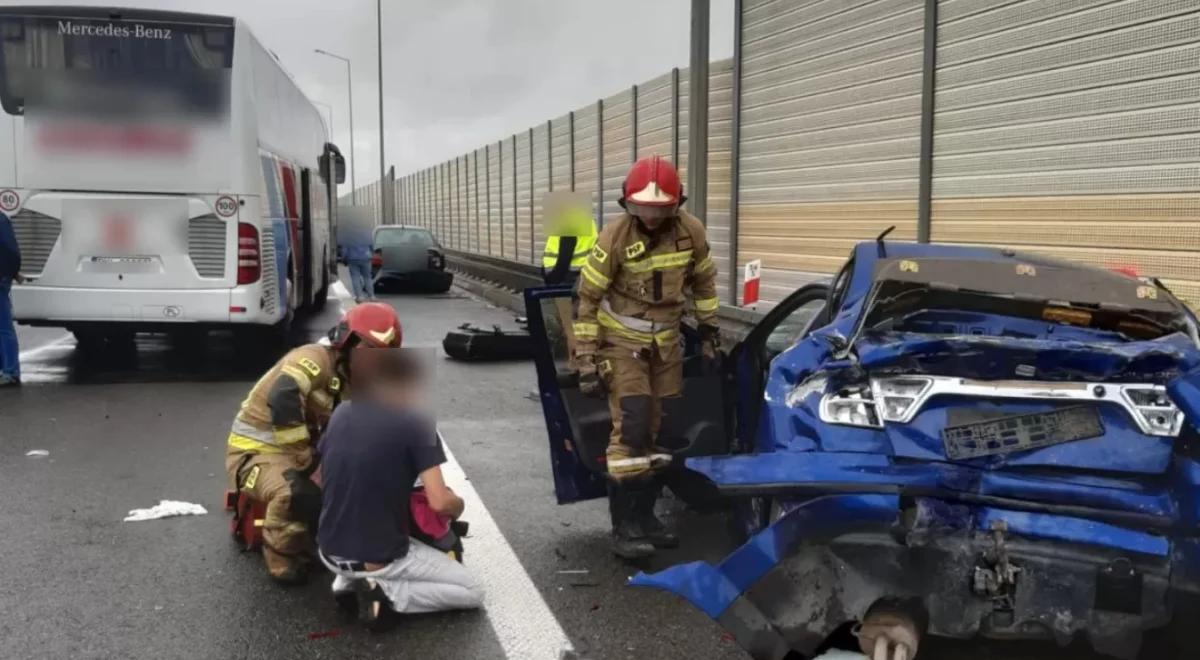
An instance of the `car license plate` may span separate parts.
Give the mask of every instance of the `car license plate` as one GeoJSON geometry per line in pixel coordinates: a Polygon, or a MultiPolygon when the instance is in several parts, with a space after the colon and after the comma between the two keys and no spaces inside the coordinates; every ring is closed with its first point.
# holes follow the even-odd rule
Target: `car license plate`
{"type": "Polygon", "coordinates": [[[947,457],[952,460],[959,460],[1024,451],[1100,436],[1104,431],[1097,411],[1091,406],[1074,406],[1041,413],[1008,416],[980,422],[947,427],[941,432],[947,457]]]}

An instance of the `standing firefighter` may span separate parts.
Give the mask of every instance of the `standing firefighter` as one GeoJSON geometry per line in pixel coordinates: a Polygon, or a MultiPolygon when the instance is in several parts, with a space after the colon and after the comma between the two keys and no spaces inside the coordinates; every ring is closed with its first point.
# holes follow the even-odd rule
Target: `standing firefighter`
{"type": "Polygon", "coordinates": [[[402,330],[393,308],[383,303],[368,303],[352,308],[330,334],[330,345],[310,344],[291,350],[254,385],[234,420],[228,440],[226,470],[235,488],[243,494],[266,505],[262,528],[263,554],[269,574],[282,583],[302,583],[313,556],[312,534],[321,508],[320,490],[310,478],[316,467],[314,451],[318,434],[348,385],[352,349],[359,347],[400,347],[402,330]]]}
{"type": "Polygon", "coordinates": [[[681,401],[682,373],[681,322],[690,288],[706,366],[715,364],[719,342],[715,270],[702,221],[680,209],[684,199],[676,170],[667,160],[655,155],[636,161],[625,179],[620,204],[627,212],[605,225],[582,271],[578,289],[580,300],[574,332],[582,393],[597,396],[607,391],[613,426],[607,453],[614,552],[625,559],[650,556],[656,547],[673,547],[678,541],[654,515],[654,506],[661,488],[657,474],[670,463],[671,455],[658,448],[657,437],[664,414],[681,401]]]}

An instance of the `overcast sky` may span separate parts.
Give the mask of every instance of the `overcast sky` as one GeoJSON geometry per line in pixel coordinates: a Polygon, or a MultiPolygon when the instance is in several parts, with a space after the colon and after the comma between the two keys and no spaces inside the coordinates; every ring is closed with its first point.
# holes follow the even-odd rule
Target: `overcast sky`
{"type": "MultiPolygon", "coordinates": [[[[688,63],[691,0],[383,0],[386,157],[401,175],[507,136],[688,63]]],[[[0,5],[116,5],[235,15],[247,21],[260,40],[275,52],[311,99],[333,105],[335,142],[350,156],[345,71],[343,63],[312,52],[316,47],[351,58],[353,64],[356,173],[360,186],[378,178],[378,110],[375,1],[371,0],[124,0],[116,3],[79,0],[56,2],[0,0],[0,5]]],[[[733,0],[712,0],[712,60],[731,56],[732,49],[733,0]]]]}

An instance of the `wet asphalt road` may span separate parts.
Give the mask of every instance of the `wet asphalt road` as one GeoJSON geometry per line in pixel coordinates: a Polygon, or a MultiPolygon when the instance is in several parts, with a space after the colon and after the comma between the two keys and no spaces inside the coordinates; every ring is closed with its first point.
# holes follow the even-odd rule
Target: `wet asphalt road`
{"type": "MultiPolygon", "coordinates": [[[[21,328],[26,387],[0,392],[0,570],[0,658],[418,658],[425,660],[508,657],[494,622],[485,611],[412,618],[390,633],[373,636],[337,616],[327,592],[328,576],[321,574],[305,588],[281,589],[266,579],[259,557],[238,552],[229,538],[227,517],[221,510],[223,446],[230,420],[242,397],[273,356],[233,351],[229,337],[213,334],[203,347],[160,336],[140,336],[134,346],[112,346],[98,355],[84,355],[63,331],[21,328]],[[203,503],[209,515],[136,523],[120,522],[129,509],[151,506],[163,498],[203,503]],[[25,457],[32,448],[48,450],[47,458],[25,457]]],[[[442,433],[523,567],[581,657],[596,659],[746,659],[709,619],[668,595],[622,586],[634,569],[613,559],[607,547],[607,509],[601,501],[561,507],[554,503],[544,427],[529,363],[466,365],[446,360],[438,347],[445,331],[464,322],[512,325],[512,315],[456,291],[445,295],[411,295],[386,298],[402,313],[406,346],[438,350],[437,389],[442,433]],[[586,578],[560,575],[559,570],[588,570],[586,578]]],[[[685,535],[684,549],[655,560],[650,569],[689,559],[719,559],[730,547],[721,516],[672,512],[685,535]]],[[[1031,659],[1031,654],[992,653],[973,645],[921,656],[933,658],[1031,659]]],[[[322,314],[305,321],[296,341],[316,339],[337,319],[336,301],[322,314]]],[[[488,571],[487,557],[473,556],[467,539],[467,565],[476,571],[488,571]]]]}
{"type": "MultiPolygon", "coordinates": [[[[5,576],[0,594],[0,658],[506,658],[486,612],[409,619],[393,633],[374,636],[339,618],[327,593],[329,576],[322,575],[306,588],[281,589],[268,581],[257,556],[239,553],[228,537],[228,521],[221,509],[223,444],[233,412],[271,357],[234,352],[227,337],[212,334],[203,349],[155,335],[139,336],[136,346],[110,348],[101,356],[84,356],[63,331],[20,328],[26,387],[0,393],[0,510],[0,571],[5,576]],[[138,523],[120,522],[129,509],[151,506],[163,498],[202,503],[210,514],[138,523]],[[50,451],[48,459],[24,456],[32,448],[50,451]],[[333,632],[337,635],[310,639],[310,634],[333,632]]],[[[559,508],[554,502],[544,427],[529,363],[464,365],[441,358],[437,375],[443,435],[526,571],[578,651],[586,658],[745,658],[713,623],[667,595],[621,586],[633,569],[613,560],[607,548],[607,509],[601,501],[559,508]],[[558,570],[590,570],[583,587],[558,570]]],[[[464,322],[512,324],[512,315],[460,294],[390,297],[405,322],[405,346],[437,348],[445,331],[464,322]]],[[[335,322],[337,303],[305,324],[304,339],[315,339],[335,322]]],[[[477,571],[487,570],[486,557],[473,557],[467,540],[467,565],[477,571]]]]}

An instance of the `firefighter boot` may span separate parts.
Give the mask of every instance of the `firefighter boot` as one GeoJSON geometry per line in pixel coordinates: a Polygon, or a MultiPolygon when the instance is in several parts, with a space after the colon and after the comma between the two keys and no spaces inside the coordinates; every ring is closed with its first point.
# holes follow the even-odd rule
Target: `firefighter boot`
{"type": "Polygon", "coordinates": [[[613,553],[625,560],[635,560],[652,556],[655,551],[654,545],[647,539],[638,522],[637,509],[639,493],[637,489],[626,484],[612,483],[609,487],[609,501],[612,524],[613,553]]]}
{"type": "Polygon", "coordinates": [[[679,546],[679,539],[677,535],[669,531],[666,526],[655,514],[655,505],[661,493],[661,485],[653,481],[652,483],[636,492],[637,518],[639,525],[647,540],[657,549],[664,549],[675,548],[679,546]]]}

